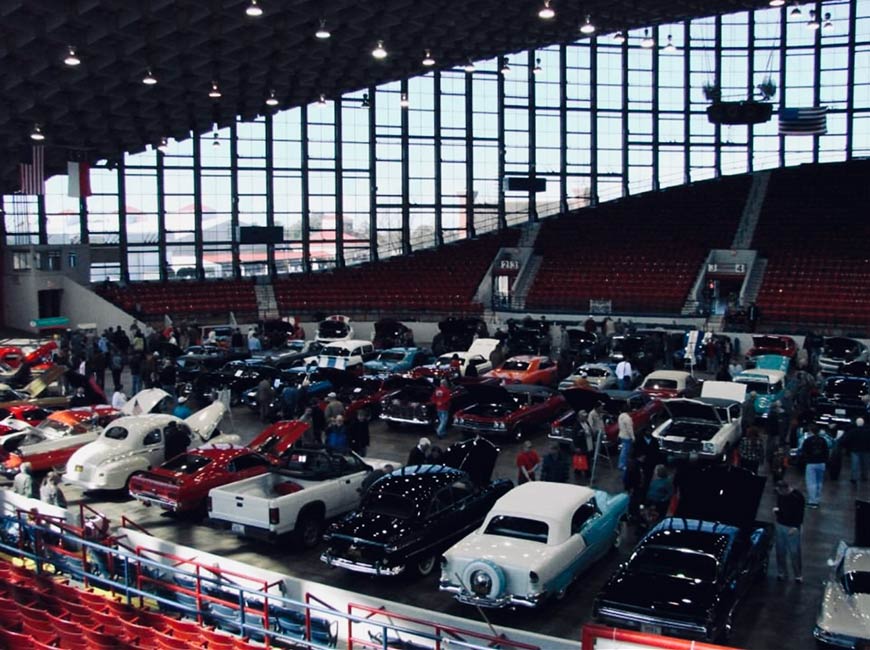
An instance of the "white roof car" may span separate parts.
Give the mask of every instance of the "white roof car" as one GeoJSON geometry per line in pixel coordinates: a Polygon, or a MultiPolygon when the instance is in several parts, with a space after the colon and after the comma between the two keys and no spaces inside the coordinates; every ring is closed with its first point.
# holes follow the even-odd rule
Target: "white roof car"
{"type": "Polygon", "coordinates": [[[850,547],[841,541],[832,559],[828,562],[832,569],[825,586],[824,594],[814,630],[814,637],[828,647],[841,648],[864,648],[870,641],[870,548],[862,547],[850,547]]]}
{"type": "Polygon", "coordinates": [[[618,381],[613,368],[609,364],[595,363],[589,363],[582,365],[575,369],[572,373],[562,380],[558,386],[560,390],[577,387],[577,382],[584,379],[588,386],[603,390],[617,387],[618,381]]]}
{"type": "Polygon", "coordinates": [[[352,339],[354,335],[354,330],[350,323],[350,317],[342,315],[331,315],[326,318],[317,325],[315,341],[326,344],[338,341],[344,341],[352,339]]]}
{"type": "Polygon", "coordinates": [[[216,430],[228,408],[222,402],[217,401],[183,420],[168,414],[151,414],[122,417],[109,424],[96,440],[78,449],[68,460],[63,481],[80,486],[83,490],[119,490],[125,488],[132,475],[155,467],[167,460],[167,449],[171,454],[175,447],[172,439],[175,434],[187,435],[187,447],[199,447],[209,443],[238,443],[241,439],[236,435],[215,435],[216,430]]]}
{"type": "Polygon", "coordinates": [[[440,589],[454,594],[459,602],[487,607],[502,607],[512,605],[537,606],[550,596],[560,598],[578,575],[620,542],[629,500],[627,493],[613,494],[576,485],[535,481],[516,487],[500,498],[489,512],[482,526],[446,551],[443,556],[440,589]]]}
{"type": "Polygon", "coordinates": [[[499,339],[489,338],[477,338],[471,345],[467,351],[454,351],[443,354],[436,361],[436,368],[441,369],[449,367],[454,355],[458,356],[460,363],[460,376],[466,376],[469,367],[473,366],[477,372],[478,377],[493,369],[489,358],[491,353],[500,343],[499,339]]]}
{"type": "Polygon", "coordinates": [[[365,360],[374,353],[374,347],[370,341],[349,339],[328,343],[316,358],[317,367],[326,367],[352,370],[357,369],[361,370],[365,360]]]}

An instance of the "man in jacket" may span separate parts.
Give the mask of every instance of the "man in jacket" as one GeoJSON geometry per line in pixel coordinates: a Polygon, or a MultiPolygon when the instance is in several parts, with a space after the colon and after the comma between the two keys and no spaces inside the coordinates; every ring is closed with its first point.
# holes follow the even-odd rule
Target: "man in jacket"
{"type": "Polygon", "coordinates": [[[822,489],[826,464],[829,456],[829,450],[827,442],[819,433],[818,426],[814,423],[809,425],[809,434],[804,440],[800,449],[800,454],[805,463],[805,479],[807,490],[807,506],[811,508],[818,508],[822,489]]]}
{"type": "Polygon", "coordinates": [[[790,559],[794,580],[798,583],[802,582],[801,531],[804,516],[805,504],[804,496],[797,489],[793,489],[786,481],[780,481],[776,484],[777,504],[773,510],[776,519],[775,528],[775,542],[778,576],[778,580],[784,580],[788,572],[787,560],[790,559]]]}
{"type": "Polygon", "coordinates": [[[447,427],[449,419],[451,400],[451,392],[449,384],[446,379],[442,379],[439,386],[434,391],[432,400],[436,408],[438,419],[437,436],[440,440],[447,436],[447,427]]]}

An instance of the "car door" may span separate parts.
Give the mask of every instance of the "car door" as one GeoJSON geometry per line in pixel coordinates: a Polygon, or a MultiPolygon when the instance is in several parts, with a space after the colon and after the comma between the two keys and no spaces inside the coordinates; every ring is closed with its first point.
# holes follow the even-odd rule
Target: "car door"
{"type": "Polygon", "coordinates": [[[363,481],[368,472],[368,467],[356,456],[350,452],[334,453],[330,459],[331,463],[332,481],[336,494],[334,515],[354,509],[359,504],[361,491],[363,481]]]}
{"type": "Polygon", "coordinates": [[[141,447],[139,451],[147,460],[148,467],[151,468],[159,466],[166,460],[164,440],[165,432],[158,427],[149,430],[143,437],[141,447]]]}

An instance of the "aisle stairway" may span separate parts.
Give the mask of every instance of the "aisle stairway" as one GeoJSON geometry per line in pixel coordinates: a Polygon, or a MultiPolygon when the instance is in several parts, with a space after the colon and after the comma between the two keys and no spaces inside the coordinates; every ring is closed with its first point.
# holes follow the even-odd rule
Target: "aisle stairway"
{"type": "Polygon", "coordinates": [[[280,317],[278,306],[273,285],[269,282],[267,277],[264,276],[258,279],[254,287],[257,303],[258,312],[260,319],[276,319],[280,317]]]}

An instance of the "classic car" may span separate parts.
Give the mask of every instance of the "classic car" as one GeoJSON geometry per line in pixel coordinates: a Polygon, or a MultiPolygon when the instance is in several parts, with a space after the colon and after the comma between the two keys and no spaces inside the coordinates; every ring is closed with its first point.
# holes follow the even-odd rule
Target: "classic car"
{"type": "Polygon", "coordinates": [[[350,323],[350,317],[341,315],[331,315],[319,323],[318,322],[315,340],[325,345],[339,341],[343,341],[353,339],[354,331],[350,323]]]}
{"type": "Polygon", "coordinates": [[[545,386],[556,386],[558,382],[558,369],[557,364],[545,356],[522,355],[509,358],[500,366],[488,372],[483,376],[496,378],[505,383],[528,384],[535,384],[545,386]]]}
{"type": "Polygon", "coordinates": [[[613,494],[578,485],[533,481],[516,487],[497,501],[482,526],[443,553],[439,589],[455,594],[460,602],[482,607],[538,606],[549,597],[561,598],[576,578],[611,549],[620,545],[629,501],[627,493],[613,494]]]}
{"type": "Polygon", "coordinates": [[[329,546],[320,558],[327,564],[362,573],[381,575],[397,575],[410,569],[421,575],[427,575],[433,571],[442,552],[471,531],[478,527],[495,502],[513,487],[512,481],[503,479],[489,482],[498,450],[483,438],[454,444],[445,453],[444,464],[403,467],[377,480],[365,494],[359,509],[332,525],[324,536],[329,546]],[[457,467],[469,463],[474,464],[484,470],[477,478],[457,467]]]}
{"type": "Polygon", "coordinates": [[[0,384],[0,408],[8,408],[21,405],[31,405],[49,408],[65,408],[69,402],[69,396],[60,394],[57,390],[53,395],[47,390],[48,386],[56,381],[67,372],[62,366],[55,366],[31,381],[24,388],[16,389],[7,384],[0,384]]]}
{"type": "MultiPolygon", "coordinates": [[[[351,421],[356,412],[364,409],[373,417],[379,416],[381,411],[381,402],[384,396],[398,390],[412,380],[405,375],[366,375],[360,376],[344,371],[329,369],[324,369],[323,376],[330,376],[341,372],[346,376],[341,379],[331,378],[332,392],[336,393],[337,399],[345,405],[345,421],[351,421]]],[[[321,403],[325,407],[325,402],[321,403]]]]}
{"type": "Polygon", "coordinates": [[[836,430],[842,432],[854,425],[855,420],[859,417],[863,417],[867,420],[867,404],[866,400],[870,394],[870,378],[843,376],[834,375],[826,379],[815,405],[816,422],[826,427],[833,424],[836,430]]]}
{"type": "Polygon", "coordinates": [[[567,328],[566,331],[568,339],[568,354],[573,364],[586,363],[590,363],[605,355],[606,351],[606,343],[596,333],[576,328],[567,328]]]}
{"type": "Polygon", "coordinates": [[[643,359],[647,354],[645,350],[646,344],[646,339],[640,336],[634,335],[617,335],[612,338],[609,359],[612,363],[617,363],[626,359],[633,364],[637,363],[643,359]]]}
{"type": "MultiPolygon", "coordinates": [[[[271,379],[271,386],[273,390],[273,395],[269,411],[274,417],[280,415],[283,410],[282,394],[285,388],[293,386],[299,389],[307,382],[305,390],[305,400],[323,398],[338,385],[341,377],[346,376],[350,379],[351,375],[348,371],[333,369],[319,369],[315,364],[309,368],[305,367],[295,367],[281,371],[271,379]]],[[[240,402],[253,410],[259,410],[258,388],[256,386],[246,390],[240,397],[240,402]]]]}
{"type": "MultiPolygon", "coordinates": [[[[53,412],[37,405],[27,404],[0,408],[0,434],[2,434],[7,425],[3,424],[5,420],[14,420],[18,422],[23,422],[31,426],[36,426],[45,419],[53,412]]],[[[10,431],[14,427],[9,427],[10,431]]]]}
{"type": "Polygon", "coordinates": [[[747,359],[750,364],[754,364],[757,357],[769,354],[779,355],[793,359],[797,352],[797,348],[795,340],[791,336],[764,334],[764,335],[752,335],[752,346],[748,351],[746,355],[747,359]]]}
{"type": "Polygon", "coordinates": [[[867,361],[870,356],[870,350],[861,342],[851,338],[837,336],[825,338],[818,362],[820,370],[823,374],[831,374],[838,373],[841,365],[857,361],[867,361]]]}
{"type": "Polygon", "coordinates": [[[457,351],[447,352],[438,357],[434,364],[419,367],[412,374],[418,375],[452,376],[456,374],[451,365],[455,355],[459,360],[459,376],[482,376],[493,368],[489,358],[491,353],[499,344],[498,339],[490,338],[477,338],[466,351],[457,351]]]}
{"type": "Polygon", "coordinates": [[[249,358],[252,354],[246,349],[242,351],[233,351],[232,349],[215,345],[197,345],[186,348],[185,353],[176,358],[175,363],[178,369],[177,377],[179,382],[192,381],[201,373],[216,371],[230,361],[249,358]]]}
{"type": "MultiPolygon", "coordinates": [[[[383,395],[380,406],[381,418],[386,421],[389,427],[394,428],[404,425],[436,426],[437,422],[437,414],[432,399],[434,391],[438,384],[439,378],[422,376],[409,379],[396,389],[383,395]]],[[[473,400],[466,388],[478,384],[496,385],[496,380],[490,379],[460,377],[451,381],[451,414],[471,404],[473,400]]]]}
{"type": "Polygon", "coordinates": [[[278,463],[281,455],[302,435],[309,425],[295,420],[279,422],[268,427],[244,447],[233,445],[216,445],[193,449],[170,459],[157,468],[134,476],[130,479],[129,490],[132,496],[147,505],[155,505],[173,512],[199,511],[204,509],[209,489],[265,473],[278,463]]]}
{"type": "Polygon", "coordinates": [[[488,329],[485,321],[476,317],[461,318],[450,316],[438,323],[439,333],[433,338],[432,347],[434,354],[441,355],[451,350],[467,350],[476,337],[488,337],[488,329]]]}
{"type": "Polygon", "coordinates": [[[506,354],[509,357],[520,355],[536,355],[548,353],[550,348],[550,328],[551,322],[526,318],[521,320],[511,319],[507,321],[508,331],[504,345],[506,354]]]}
{"type": "Polygon", "coordinates": [[[870,378],[870,362],[866,361],[857,361],[848,363],[842,365],[837,373],[840,375],[864,377],[870,378]]]}
{"type": "Polygon", "coordinates": [[[370,374],[393,373],[406,373],[416,367],[432,363],[434,359],[432,352],[426,348],[414,347],[395,347],[378,352],[373,358],[363,363],[364,372],[370,374]]]}
{"type": "Polygon", "coordinates": [[[767,479],[735,466],[708,465],[683,473],[680,501],[675,516],[662,520],[641,539],[629,558],[611,577],[594,601],[593,616],[605,624],[659,634],[712,641],[726,639],[730,632],[736,609],[754,582],[765,579],[773,536],[773,525],[754,521],[767,479]]]}
{"type": "Polygon", "coordinates": [[[699,382],[688,372],[680,370],[657,370],[647,375],[640,387],[641,391],[653,397],[660,398],[670,398],[696,395],[699,382]]]}
{"type": "Polygon", "coordinates": [[[413,331],[406,325],[394,319],[387,318],[376,321],[373,326],[372,341],[375,349],[385,349],[403,346],[410,346],[414,344],[413,331]]]}
{"type": "Polygon", "coordinates": [[[20,366],[24,359],[25,355],[24,351],[20,347],[14,346],[2,346],[0,349],[0,361],[12,369],[16,369],[20,366]]]}
{"type": "Polygon", "coordinates": [[[337,368],[356,372],[362,374],[364,363],[376,356],[372,343],[367,341],[348,339],[327,343],[316,358],[316,364],[320,367],[337,368]]]}
{"type": "Polygon", "coordinates": [[[466,387],[471,404],[454,413],[454,426],[470,435],[498,436],[514,440],[522,440],[537,430],[546,429],[550,422],[568,409],[568,405],[561,393],[547,387],[523,384],[492,385],[480,384],[466,387]]]}
{"type": "Polygon", "coordinates": [[[824,593],[813,633],[817,641],[824,647],[858,650],[867,647],[870,642],[870,627],[867,622],[870,618],[870,548],[850,546],[841,540],[828,562],[831,570],[825,585],[824,593]]]}
{"type": "Polygon", "coordinates": [[[580,410],[591,411],[599,402],[604,406],[603,418],[605,422],[605,442],[615,443],[618,436],[618,426],[617,419],[622,410],[627,407],[633,422],[634,430],[637,434],[655,425],[662,410],[662,402],[638,391],[630,391],[614,390],[600,391],[582,388],[574,388],[561,391],[570,409],[551,423],[549,437],[563,443],[573,440],[572,434],[576,425],[576,413],[580,410]]]}
{"type": "Polygon", "coordinates": [[[741,416],[746,387],[739,383],[708,380],[703,385],[700,397],[691,399],[683,398],[663,400],[668,419],[654,430],[652,434],[659,442],[660,449],[670,460],[679,459],[722,461],[727,460],[728,453],[737,443],[741,434],[741,416]]]}
{"type": "Polygon", "coordinates": [[[754,408],[757,416],[761,418],[767,418],[774,402],[782,399],[785,394],[785,373],[779,370],[773,370],[756,367],[739,373],[733,378],[733,382],[744,384],[748,394],[755,391],[754,408]]]}
{"type": "Polygon", "coordinates": [[[197,375],[192,381],[181,389],[181,394],[191,394],[201,396],[207,396],[217,391],[228,389],[230,393],[231,405],[235,406],[241,403],[242,395],[248,390],[256,387],[262,379],[267,378],[271,383],[282,374],[281,370],[258,359],[246,359],[227,362],[219,369],[215,371],[197,375]]]}
{"type": "Polygon", "coordinates": [[[234,443],[239,441],[239,436],[218,434],[217,428],[227,409],[222,402],[217,401],[183,420],[173,416],[164,414],[151,414],[122,417],[114,421],[101,433],[97,439],[74,452],[67,462],[64,481],[78,486],[87,491],[96,490],[119,490],[127,488],[129,479],[135,474],[146,471],[161,464],[166,460],[167,450],[174,456],[173,448],[182,447],[198,447],[208,443],[234,443]]]}
{"type": "Polygon", "coordinates": [[[283,346],[278,349],[273,349],[258,356],[262,357],[263,363],[274,366],[279,369],[288,369],[304,365],[314,359],[320,354],[323,349],[324,345],[317,341],[295,339],[286,342],[283,346]]]}
{"type": "Polygon", "coordinates": [[[614,370],[609,364],[597,363],[586,363],[576,368],[566,377],[560,382],[558,387],[560,390],[569,389],[577,387],[588,387],[603,390],[618,387],[618,380],[614,370]]]}

